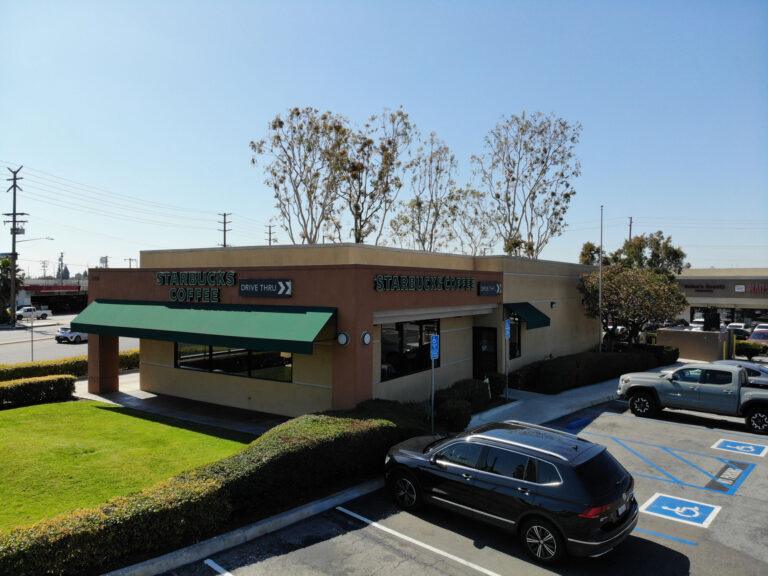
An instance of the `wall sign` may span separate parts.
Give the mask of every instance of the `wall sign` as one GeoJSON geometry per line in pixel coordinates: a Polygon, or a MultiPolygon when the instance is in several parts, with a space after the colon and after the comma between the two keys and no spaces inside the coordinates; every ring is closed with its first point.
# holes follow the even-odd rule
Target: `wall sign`
{"type": "Polygon", "coordinates": [[[156,285],[169,287],[168,297],[171,302],[212,303],[219,303],[221,299],[221,287],[234,286],[236,281],[236,271],[208,270],[206,271],[160,271],[155,273],[156,285]]]}
{"type": "Polygon", "coordinates": [[[502,286],[501,282],[489,281],[478,281],[478,296],[496,296],[502,294],[502,286]]]}
{"type": "Polygon", "coordinates": [[[292,296],[292,280],[288,279],[248,279],[239,281],[239,292],[240,296],[255,297],[264,297],[287,298],[292,296]]]}
{"type": "Polygon", "coordinates": [[[474,277],[464,276],[432,276],[410,275],[376,275],[373,282],[374,288],[378,292],[405,291],[474,291],[476,283],[474,277]]]}

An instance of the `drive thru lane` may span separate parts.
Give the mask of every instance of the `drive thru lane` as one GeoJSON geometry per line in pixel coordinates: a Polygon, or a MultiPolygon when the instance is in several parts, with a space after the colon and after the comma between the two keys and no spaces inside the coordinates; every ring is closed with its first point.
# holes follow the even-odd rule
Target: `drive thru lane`
{"type": "MultiPolygon", "coordinates": [[[[620,547],[597,559],[570,559],[549,570],[531,563],[512,534],[440,509],[427,507],[414,514],[399,511],[383,491],[346,503],[341,510],[330,511],[210,558],[219,566],[234,575],[289,574],[388,574],[448,574],[502,576],[517,574],[640,574],[768,575],[768,482],[765,458],[711,448],[723,439],[740,444],[768,445],[768,439],[732,430],[689,425],[667,420],[648,420],[593,409],[587,416],[578,413],[556,423],[565,428],[576,421],[580,436],[606,444],[614,455],[636,476],[635,495],[644,508],[637,529],[620,547]],[[728,463],[747,464],[743,468],[728,463]]],[[[208,565],[199,562],[168,573],[180,576],[217,574],[208,565]]]]}

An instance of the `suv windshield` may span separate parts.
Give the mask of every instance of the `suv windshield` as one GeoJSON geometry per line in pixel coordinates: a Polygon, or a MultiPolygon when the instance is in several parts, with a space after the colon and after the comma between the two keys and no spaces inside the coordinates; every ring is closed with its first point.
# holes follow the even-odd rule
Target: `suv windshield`
{"type": "Polygon", "coordinates": [[[610,454],[607,450],[602,450],[599,454],[575,468],[576,474],[581,480],[588,494],[593,497],[600,497],[614,490],[619,483],[623,480],[626,474],[624,470],[621,466],[610,454]]]}

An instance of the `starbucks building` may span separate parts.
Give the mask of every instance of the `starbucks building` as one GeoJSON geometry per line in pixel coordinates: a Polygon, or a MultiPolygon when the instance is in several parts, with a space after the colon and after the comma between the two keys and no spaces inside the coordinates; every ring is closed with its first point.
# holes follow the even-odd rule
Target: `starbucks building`
{"type": "Polygon", "coordinates": [[[140,338],[140,386],[145,391],[288,416],[336,408],[347,408],[372,397],[416,402],[429,397],[431,382],[430,344],[433,335],[439,336],[435,373],[437,387],[447,387],[458,379],[511,370],[539,359],[587,350],[598,340],[598,322],[585,316],[577,286],[580,275],[592,269],[579,265],[500,256],[476,257],[344,244],[340,245],[250,247],[142,251],[139,269],[90,269],[89,306],[72,322],[72,329],[89,333],[89,392],[100,393],[118,390],[118,337],[140,338]]]}

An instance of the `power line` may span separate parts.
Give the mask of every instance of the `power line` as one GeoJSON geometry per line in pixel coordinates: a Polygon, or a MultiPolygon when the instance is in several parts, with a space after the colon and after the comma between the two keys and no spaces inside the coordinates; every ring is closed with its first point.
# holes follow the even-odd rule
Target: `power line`
{"type": "Polygon", "coordinates": [[[231,215],[231,213],[222,212],[224,213],[217,213],[222,217],[222,221],[218,223],[223,226],[217,230],[223,232],[223,243],[220,245],[226,248],[227,246],[227,232],[231,231],[231,228],[227,228],[227,217],[231,215]]]}

